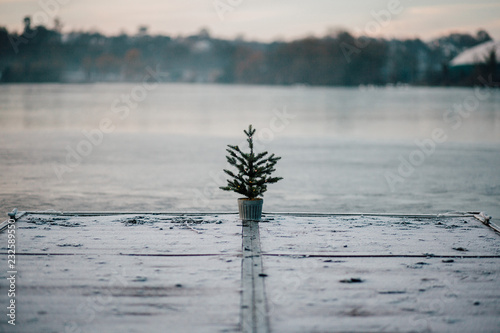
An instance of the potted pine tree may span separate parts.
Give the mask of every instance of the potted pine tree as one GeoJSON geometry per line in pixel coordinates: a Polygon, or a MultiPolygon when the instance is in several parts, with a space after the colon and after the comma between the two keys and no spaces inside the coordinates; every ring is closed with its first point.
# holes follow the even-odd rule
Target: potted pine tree
{"type": "Polygon", "coordinates": [[[238,146],[228,145],[226,158],[228,163],[236,169],[237,173],[224,169],[224,172],[231,178],[227,180],[227,186],[219,188],[225,191],[233,191],[246,197],[238,199],[239,215],[241,220],[252,220],[257,221],[261,220],[263,201],[261,197],[267,190],[267,184],[277,183],[283,177],[272,177],[271,175],[275,170],[275,166],[280,157],[275,156],[274,154],[268,155],[268,151],[256,154],[254,151],[253,136],[256,131],[250,124],[248,130],[244,130],[248,142],[249,152],[243,152],[238,146]]]}

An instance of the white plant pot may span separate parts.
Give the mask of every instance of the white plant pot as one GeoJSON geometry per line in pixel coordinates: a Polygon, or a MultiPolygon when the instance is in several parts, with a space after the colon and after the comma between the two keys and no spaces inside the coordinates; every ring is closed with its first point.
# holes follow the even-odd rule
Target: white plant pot
{"type": "Polygon", "coordinates": [[[260,221],[261,219],[263,203],[263,199],[261,198],[252,199],[244,198],[239,198],[238,200],[239,216],[241,220],[254,221],[260,221]]]}

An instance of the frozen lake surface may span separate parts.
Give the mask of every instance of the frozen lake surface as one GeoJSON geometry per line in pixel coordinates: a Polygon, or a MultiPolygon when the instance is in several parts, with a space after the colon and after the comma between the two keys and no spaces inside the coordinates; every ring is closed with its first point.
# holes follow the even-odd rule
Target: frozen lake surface
{"type": "Polygon", "coordinates": [[[329,88],[161,84],[149,91],[135,84],[47,85],[0,85],[0,209],[5,212],[15,207],[25,210],[162,211],[235,211],[237,195],[217,190],[222,183],[226,144],[240,144],[244,138],[242,130],[252,123],[258,130],[257,146],[282,156],[276,175],[284,177],[283,181],[270,187],[265,197],[264,211],[436,213],[451,211],[484,211],[497,218],[500,213],[500,91],[434,88],[329,88]]]}

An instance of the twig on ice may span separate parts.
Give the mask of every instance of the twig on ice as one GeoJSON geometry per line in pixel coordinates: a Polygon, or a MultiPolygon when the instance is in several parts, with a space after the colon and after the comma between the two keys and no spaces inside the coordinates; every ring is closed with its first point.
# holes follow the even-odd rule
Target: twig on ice
{"type": "Polygon", "coordinates": [[[203,233],[195,229],[189,225],[187,220],[183,222],[185,223],[185,225],[190,229],[193,231],[194,231],[199,234],[203,233]]]}

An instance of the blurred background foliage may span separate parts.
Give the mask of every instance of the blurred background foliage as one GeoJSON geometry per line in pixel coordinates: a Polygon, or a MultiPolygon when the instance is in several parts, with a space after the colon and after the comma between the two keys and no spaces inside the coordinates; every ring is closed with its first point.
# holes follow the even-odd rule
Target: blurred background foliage
{"type": "Polygon", "coordinates": [[[464,50],[491,40],[490,34],[480,29],[475,35],[454,33],[428,42],[417,39],[404,40],[363,37],[357,37],[346,31],[334,31],[323,37],[312,37],[291,41],[276,41],[269,44],[241,39],[225,40],[212,37],[207,29],[201,29],[197,35],[173,37],[161,35],[150,35],[146,26],[139,27],[135,35],[106,36],[94,31],[62,33],[62,24],[55,18],[53,27],[40,26],[32,27],[30,17],[25,17],[23,33],[10,32],[5,28],[0,28],[0,82],[107,82],[140,81],[145,77],[147,67],[161,72],[163,82],[199,82],[286,85],[298,84],[336,86],[381,85],[404,84],[434,86],[467,86],[478,84],[477,76],[489,77],[494,81],[499,80],[497,58],[494,53],[473,66],[457,68],[450,67],[450,61],[464,50]]]}

